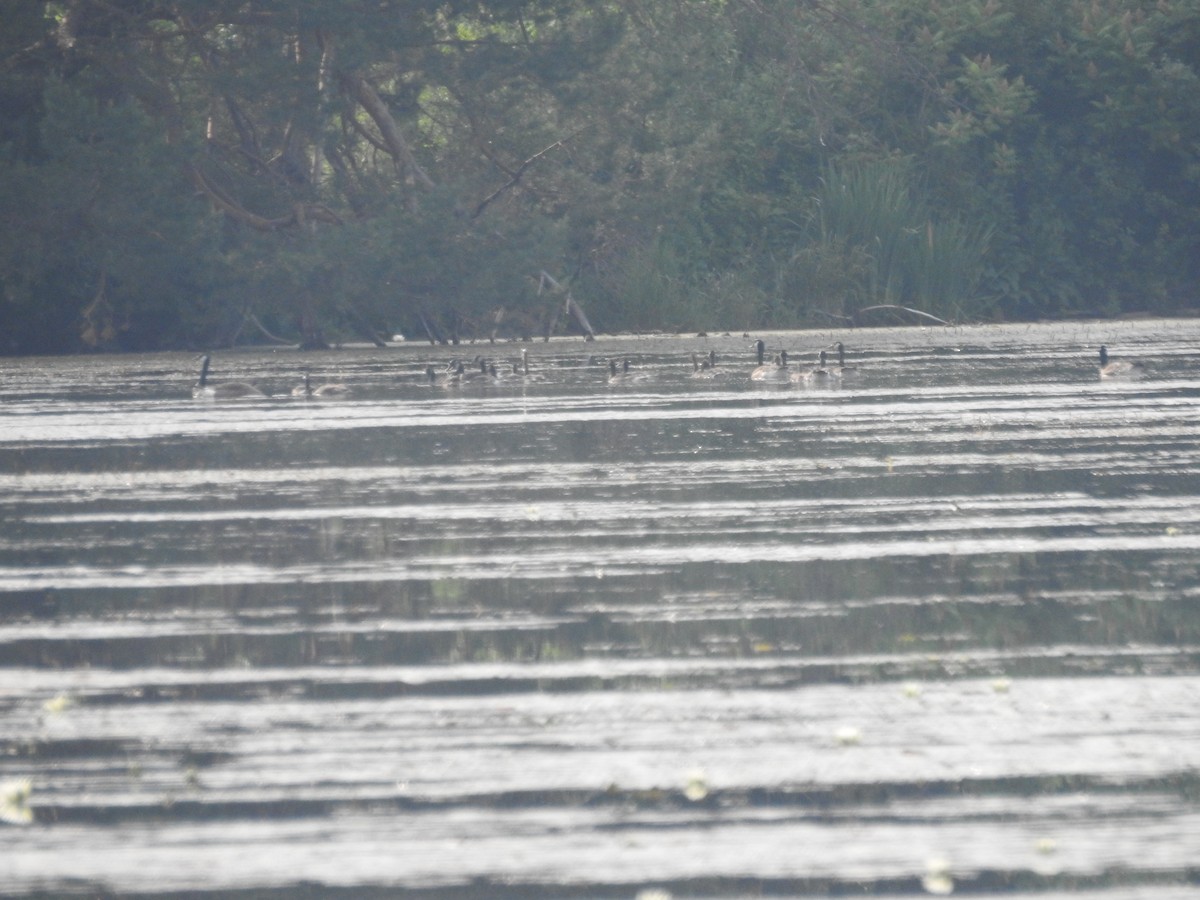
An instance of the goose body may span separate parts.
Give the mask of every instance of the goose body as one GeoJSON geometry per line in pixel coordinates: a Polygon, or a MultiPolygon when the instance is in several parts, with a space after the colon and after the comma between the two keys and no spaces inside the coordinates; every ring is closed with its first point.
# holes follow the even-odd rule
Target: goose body
{"type": "Polygon", "coordinates": [[[482,357],[476,357],[472,365],[478,364],[478,368],[466,368],[461,362],[456,368],[456,374],[461,382],[475,386],[483,386],[497,384],[507,377],[508,373],[501,374],[495,364],[482,357]]]}
{"type": "Polygon", "coordinates": [[[750,374],[750,379],[754,381],[771,382],[786,382],[790,379],[787,367],[787,351],[781,351],[772,364],[765,364],[765,343],[760,339],[755,342],[757,364],[750,374]]]}
{"type": "Polygon", "coordinates": [[[769,374],[770,367],[765,364],[765,343],[760,339],[755,342],[754,346],[756,351],[756,367],[750,372],[750,380],[766,380],[769,374]]]}
{"type": "Polygon", "coordinates": [[[319,397],[343,397],[350,396],[353,392],[349,386],[339,383],[328,383],[320,386],[314,390],[313,395],[319,397]]]}
{"type": "Polygon", "coordinates": [[[1104,380],[1111,379],[1122,379],[1129,380],[1143,377],[1146,370],[1143,364],[1136,361],[1110,360],[1106,346],[1102,345],[1099,351],[1099,377],[1104,380]]]}
{"type": "Polygon", "coordinates": [[[696,353],[692,353],[693,370],[690,377],[696,379],[714,379],[718,374],[715,369],[715,354],[711,350],[709,355],[703,358],[699,357],[696,353]]]}
{"type": "Polygon", "coordinates": [[[827,354],[825,350],[821,350],[818,357],[818,365],[811,370],[811,378],[815,384],[827,384],[831,383],[840,377],[841,373],[839,370],[829,367],[827,363],[827,354]]]}
{"type": "Polygon", "coordinates": [[[839,341],[834,344],[837,351],[838,357],[838,361],[837,366],[832,370],[836,372],[838,377],[847,378],[853,378],[857,377],[862,373],[858,366],[847,366],[845,363],[845,350],[843,342],[839,341]]]}
{"type": "Polygon", "coordinates": [[[811,386],[827,386],[835,382],[839,376],[835,371],[827,366],[827,355],[825,351],[820,351],[818,359],[818,363],[815,367],[808,369],[799,369],[791,373],[789,380],[793,383],[800,383],[811,386]]]}
{"type": "Polygon", "coordinates": [[[459,361],[451,363],[447,370],[441,373],[437,372],[432,365],[428,365],[425,370],[425,374],[428,385],[432,387],[450,388],[460,386],[464,369],[462,363],[459,361]]]}
{"type": "Polygon", "coordinates": [[[202,366],[198,382],[193,389],[193,397],[197,399],[246,399],[265,398],[266,396],[260,389],[246,382],[235,381],[211,383],[207,380],[210,363],[210,355],[206,354],[202,358],[202,366]]]}
{"type": "Polygon", "coordinates": [[[327,383],[314,388],[311,383],[310,375],[306,372],[303,377],[303,384],[293,389],[292,395],[308,399],[313,398],[332,398],[349,396],[352,392],[348,385],[337,383],[327,383]]]}
{"type": "Polygon", "coordinates": [[[498,378],[494,364],[489,364],[487,360],[478,355],[472,362],[472,368],[467,368],[462,362],[458,360],[455,370],[461,382],[478,385],[494,383],[498,378]]]}
{"type": "Polygon", "coordinates": [[[631,380],[630,365],[630,361],[626,357],[619,368],[615,360],[610,360],[608,382],[611,383],[621,383],[631,380]]]}

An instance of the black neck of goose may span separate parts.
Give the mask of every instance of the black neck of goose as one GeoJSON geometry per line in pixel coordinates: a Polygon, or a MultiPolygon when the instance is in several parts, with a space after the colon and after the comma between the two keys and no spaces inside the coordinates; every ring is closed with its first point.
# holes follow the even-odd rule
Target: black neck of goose
{"type": "Polygon", "coordinates": [[[1099,352],[1100,360],[1100,364],[1102,367],[1108,365],[1108,354],[1106,346],[1101,346],[1099,352]]]}
{"type": "Polygon", "coordinates": [[[756,346],[757,360],[758,365],[764,365],[765,349],[765,343],[761,340],[757,340],[755,346],[756,346]]]}
{"type": "Polygon", "coordinates": [[[208,373],[210,362],[210,357],[206,354],[202,359],[202,366],[199,381],[199,385],[202,389],[206,386],[208,373]]]}

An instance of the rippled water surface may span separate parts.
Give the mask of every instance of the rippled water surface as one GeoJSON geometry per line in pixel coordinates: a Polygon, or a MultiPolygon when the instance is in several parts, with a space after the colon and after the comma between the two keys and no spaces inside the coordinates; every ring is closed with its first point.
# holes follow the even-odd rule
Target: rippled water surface
{"type": "Polygon", "coordinates": [[[596,898],[868,895],[898,897],[959,893],[1163,900],[1195,895],[1200,877],[1200,322],[1155,322],[761,335],[803,371],[832,340],[845,340],[855,376],[807,385],[754,383],[751,336],[652,337],[437,348],[215,354],[211,377],[252,381],[274,396],[260,400],[194,401],[192,355],[0,360],[0,894],[277,897],[596,898]],[[495,361],[502,378],[429,385],[453,353],[495,361]],[[1147,364],[1144,379],[1101,381],[1095,357],[1099,345],[1147,364]],[[292,398],[304,368],[317,384],[338,380],[356,391],[350,398],[292,398]],[[691,357],[713,349],[719,365],[696,378],[691,357]],[[630,376],[610,383],[608,360],[631,360],[630,376]],[[530,375],[511,373],[524,347],[530,375]]]}

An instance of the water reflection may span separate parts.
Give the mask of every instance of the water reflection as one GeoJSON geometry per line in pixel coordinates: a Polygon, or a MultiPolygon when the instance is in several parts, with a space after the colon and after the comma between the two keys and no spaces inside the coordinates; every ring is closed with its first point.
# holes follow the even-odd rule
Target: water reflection
{"type": "MultiPolygon", "coordinates": [[[[5,667],[0,782],[29,783],[33,826],[5,828],[17,860],[1,892],[253,890],[293,897],[303,881],[333,892],[403,887],[417,896],[632,896],[647,883],[689,893],[921,892],[929,858],[946,857],[956,889],[1050,892],[1119,885],[1160,898],[1189,881],[1196,838],[1200,548],[1200,384],[1192,351],[1200,326],[1191,322],[768,335],[767,346],[810,364],[817,348],[843,339],[862,375],[832,384],[756,385],[749,338],[650,338],[528,346],[532,377],[431,388],[423,372],[440,354],[426,346],[317,355],[224,354],[221,377],[263,385],[268,400],[193,402],[191,361],[176,357],[4,361],[0,389],[0,650],[5,667]],[[1146,380],[1100,382],[1094,356],[1100,343],[1155,360],[1146,380]],[[292,398],[297,371],[357,388],[346,401],[292,398]],[[716,350],[721,377],[696,379],[690,354],[716,350]],[[639,379],[608,383],[608,360],[627,358],[639,379]]],[[[475,349],[498,362],[520,359],[511,347],[475,349]]]]}

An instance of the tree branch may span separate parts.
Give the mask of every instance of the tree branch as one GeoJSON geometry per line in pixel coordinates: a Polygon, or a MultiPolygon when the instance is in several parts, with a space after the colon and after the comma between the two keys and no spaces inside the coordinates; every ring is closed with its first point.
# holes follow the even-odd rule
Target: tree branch
{"type": "Polygon", "coordinates": [[[354,74],[342,74],[341,80],[354,98],[374,121],[397,169],[408,182],[415,180],[431,190],[436,186],[420,166],[386,105],[371,85],[361,76],[354,74]]]}
{"type": "Polygon", "coordinates": [[[926,318],[944,326],[952,326],[952,323],[926,312],[919,310],[892,304],[881,304],[862,308],[856,311],[855,318],[864,313],[886,310],[889,311],[899,311],[926,318]]]}
{"type": "MultiPolygon", "coordinates": [[[[583,310],[574,299],[569,289],[564,288],[556,279],[543,270],[539,275],[539,295],[547,283],[555,290],[566,292],[565,311],[574,317],[585,334],[585,341],[595,341],[595,334],[583,310]]],[[[545,340],[549,340],[549,329],[547,331],[545,340]]]]}
{"type": "Polygon", "coordinates": [[[553,143],[524,161],[515,171],[511,173],[509,181],[481,201],[477,206],[470,218],[474,219],[479,217],[490,203],[518,183],[526,170],[537,160],[552,150],[563,145],[565,141],[577,136],[582,129],[578,129],[570,135],[553,143]]]}
{"type": "Polygon", "coordinates": [[[217,207],[237,221],[259,231],[274,231],[297,225],[301,225],[308,221],[318,221],[330,224],[343,224],[343,220],[335,213],[323,205],[296,203],[289,215],[270,219],[246,209],[214,182],[194,164],[188,163],[186,168],[194,183],[217,207]]]}

